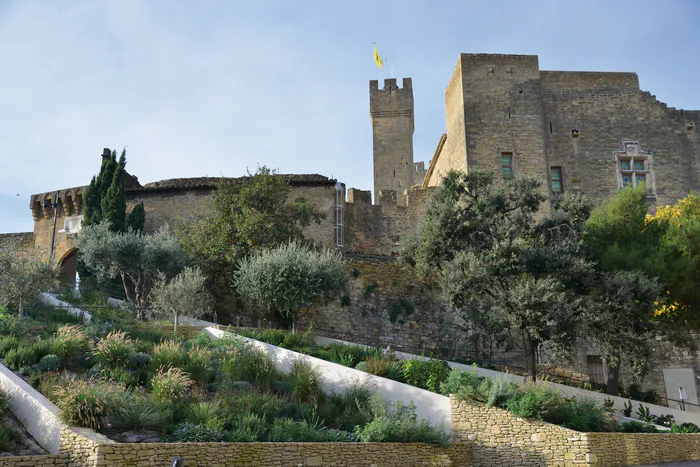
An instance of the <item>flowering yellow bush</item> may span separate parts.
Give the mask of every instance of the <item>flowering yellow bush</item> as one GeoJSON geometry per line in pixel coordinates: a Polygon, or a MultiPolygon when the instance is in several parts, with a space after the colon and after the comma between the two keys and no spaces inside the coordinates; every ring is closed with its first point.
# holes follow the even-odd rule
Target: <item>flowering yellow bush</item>
{"type": "Polygon", "coordinates": [[[661,224],[674,223],[678,226],[682,217],[689,217],[691,216],[700,217],[700,195],[695,193],[691,193],[673,205],[668,205],[657,208],[655,215],[646,215],[645,224],[649,225],[655,222],[661,224]]]}

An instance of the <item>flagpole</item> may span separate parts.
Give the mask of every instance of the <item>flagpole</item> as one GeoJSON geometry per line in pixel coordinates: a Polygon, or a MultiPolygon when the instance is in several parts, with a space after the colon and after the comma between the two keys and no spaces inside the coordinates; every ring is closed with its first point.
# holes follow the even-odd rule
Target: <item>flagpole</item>
{"type": "MultiPolygon", "coordinates": [[[[371,67],[373,68],[373,80],[376,80],[376,63],[375,66],[371,67]]],[[[377,43],[373,42],[373,52],[374,54],[374,49],[376,49],[376,44],[377,43]]]]}

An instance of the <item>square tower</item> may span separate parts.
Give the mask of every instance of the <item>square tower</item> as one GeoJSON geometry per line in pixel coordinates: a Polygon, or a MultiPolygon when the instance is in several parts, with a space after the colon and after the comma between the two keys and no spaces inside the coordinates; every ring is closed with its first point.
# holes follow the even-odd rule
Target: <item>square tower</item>
{"type": "Polygon", "coordinates": [[[380,90],[377,79],[370,81],[370,112],[373,130],[374,192],[375,204],[379,204],[379,192],[391,190],[396,191],[396,199],[398,204],[405,204],[404,192],[412,186],[414,181],[413,144],[414,122],[414,104],[411,78],[404,78],[402,89],[397,86],[395,78],[384,80],[384,88],[380,90]]]}

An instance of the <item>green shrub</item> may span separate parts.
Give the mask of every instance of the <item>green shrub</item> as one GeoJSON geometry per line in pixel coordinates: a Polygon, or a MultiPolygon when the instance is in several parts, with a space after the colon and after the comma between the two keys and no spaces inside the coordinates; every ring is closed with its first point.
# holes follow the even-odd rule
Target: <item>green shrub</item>
{"type": "Polygon", "coordinates": [[[287,418],[276,419],[268,431],[268,440],[272,442],[323,442],[329,440],[329,436],[323,428],[319,429],[309,425],[308,421],[304,420],[297,421],[287,418]]]}
{"type": "Polygon", "coordinates": [[[473,400],[481,402],[487,402],[490,389],[489,379],[478,376],[475,369],[470,372],[461,371],[457,369],[453,369],[450,373],[447,378],[440,386],[440,392],[444,395],[448,395],[452,394],[459,399],[466,400],[473,400]]]}
{"type": "Polygon", "coordinates": [[[122,405],[114,410],[111,420],[113,427],[125,431],[160,430],[164,430],[168,416],[166,409],[162,406],[149,399],[137,397],[132,397],[126,399],[122,405]]]}
{"type": "Polygon", "coordinates": [[[61,361],[59,356],[49,354],[41,358],[38,366],[39,370],[43,372],[48,371],[58,371],[61,366],[61,361]]]}
{"type": "Polygon", "coordinates": [[[174,442],[222,442],[224,439],[224,433],[217,429],[206,426],[193,424],[188,422],[183,422],[178,425],[173,432],[167,441],[174,442]]]}
{"type": "Polygon", "coordinates": [[[439,390],[441,384],[446,380],[450,373],[450,368],[446,361],[431,359],[426,361],[420,360],[407,360],[403,366],[403,375],[406,383],[417,387],[435,392],[439,390]]]}
{"type": "Polygon", "coordinates": [[[191,339],[187,343],[187,347],[190,348],[194,346],[205,347],[211,347],[212,341],[207,333],[203,330],[198,333],[191,339]]]}
{"type": "Polygon", "coordinates": [[[51,354],[51,349],[52,345],[51,341],[47,340],[40,339],[40,340],[35,341],[33,345],[31,346],[34,357],[34,363],[39,361],[47,355],[51,354]]]}
{"type": "Polygon", "coordinates": [[[24,320],[20,320],[16,314],[9,313],[5,308],[0,308],[0,335],[8,336],[23,337],[28,333],[28,325],[24,320]]]}
{"type": "Polygon", "coordinates": [[[142,368],[147,367],[149,363],[151,358],[149,354],[144,352],[135,352],[132,356],[132,366],[135,368],[142,368]]]}
{"type": "Polygon", "coordinates": [[[309,363],[304,360],[298,359],[292,363],[290,372],[288,376],[288,380],[291,386],[291,394],[293,399],[298,402],[312,402],[317,400],[321,391],[320,373],[309,363]]]}
{"type": "Polygon", "coordinates": [[[4,336],[0,337],[0,357],[4,358],[8,351],[16,349],[20,345],[20,341],[16,336],[12,335],[7,335],[9,336],[4,336]]]}
{"type": "Polygon", "coordinates": [[[386,402],[379,398],[373,398],[370,405],[374,418],[371,422],[355,428],[355,434],[358,440],[364,442],[414,442],[435,443],[445,445],[449,442],[449,438],[442,428],[433,427],[425,420],[418,421],[415,412],[415,407],[413,403],[407,406],[398,400],[390,411],[386,402]]]}
{"type": "Polygon", "coordinates": [[[247,413],[237,417],[232,423],[231,432],[227,436],[227,441],[232,442],[247,442],[262,441],[266,434],[266,419],[254,413],[247,413]]]}
{"type": "Polygon", "coordinates": [[[4,427],[0,427],[0,452],[13,452],[16,448],[16,441],[19,435],[11,429],[3,426],[4,427]]]}
{"type": "Polygon", "coordinates": [[[530,383],[520,387],[518,392],[514,393],[507,403],[507,407],[508,411],[519,417],[526,419],[535,419],[549,421],[556,423],[555,417],[561,419],[561,407],[564,402],[560,392],[549,386],[541,384],[530,383]]]}
{"type": "Polygon", "coordinates": [[[296,332],[290,332],[285,335],[283,343],[285,348],[292,349],[307,349],[315,345],[313,338],[313,334],[309,333],[300,334],[296,332]]]}
{"type": "Polygon", "coordinates": [[[213,400],[209,401],[203,401],[191,403],[185,406],[185,410],[184,412],[187,422],[196,425],[201,425],[214,428],[221,430],[223,429],[223,420],[222,416],[224,408],[220,400],[213,400]]]}
{"type": "Polygon", "coordinates": [[[369,409],[369,402],[374,393],[367,387],[362,385],[352,385],[345,390],[342,394],[335,394],[328,397],[325,403],[319,406],[318,411],[319,416],[327,421],[327,425],[332,428],[336,428],[341,430],[352,431],[355,426],[362,425],[372,420],[372,416],[369,409]]]}
{"type": "Polygon", "coordinates": [[[104,368],[108,369],[123,368],[128,367],[132,360],[132,355],[135,351],[135,343],[129,338],[125,332],[114,330],[109,333],[106,337],[98,341],[93,352],[93,359],[104,368]]]}
{"type": "Polygon", "coordinates": [[[251,347],[244,347],[235,349],[226,353],[221,368],[222,373],[233,381],[242,380],[253,383],[264,389],[268,389],[275,376],[275,370],[273,362],[265,352],[251,347]]]}
{"type": "Polygon", "coordinates": [[[700,427],[693,423],[688,422],[680,425],[673,423],[671,426],[671,433],[700,433],[700,427]]]}
{"type": "Polygon", "coordinates": [[[390,372],[393,370],[396,371],[396,361],[388,356],[381,355],[372,357],[366,359],[365,362],[367,366],[367,372],[374,375],[384,377],[388,377],[390,372]]]}
{"type": "Polygon", "coordinates": [[[33,365],[35,362],[35,356],[33,348],[21,345],[20,346],[7,352],[4,357],[5,362],[11,369],[16,370],[33,365]]]}
{"type": "Polygon", "coordinates": [[[622,424],[620,428],[620,432],[627,433],[657,433],[658,429],[652,425],[645,423],[637,421],[629,421],[622,424]]]}
{"type": "Polygon", "coordinates": [[[139,385],[139,380],[137,376],[126,368],[119,367],[108,369],[102,369],[100,372],[100,378],[104,380],[124,385],[126,388],[133,389],[139,385]]]}
{"type": "Polygon", "coordinates": [[[40,377],[39,392],[48,398],[51,402],[57,403],[61,389],[67,385],[69,380],[64,379],[62,376],[56,373],[43,373],[40,377]]]}
{"type": "Polygon", "coordinates": [[[9,398],[8,394],[3,391],[0,391],[0,417],[2,417],[6,416],[10,414],[10,409],[9,398]]]}
{"type": "Polygon", "coordinates": [[[170,401],[175,405],[187,398],[189,391],[194,383],[188,374],[177,368],[168,368],[160,367],[151,380],[152,392],[154,400],[161,402],[165,402],[170,401]]]}
{"type": "Polygon", "coordinates": [[[240,413],[248,413],[257,415],[270,423],[280,414],[285,404],[285,400],[275,395],[264,393],[248,392],[229,396],[223,401],[226,408],[224,416],[228,416],[230,422],[237,418],[240,413]]]}
{"type": "Polygon", "coordinates": [[[178,368],[183,369],[188,359],[188,355],[184,346],[179,342],[171,340],[168,340],[154,346],[151,353],[150,367],[154,372],[161,368],[178,368]]]}
{"type": "Polygon", "coordinates": [[[86,335],[81,327],[76,325],[64,325],[59,328],[54,335],[52,346],[52,353],[60,357],[64,363],[69,361],[75,358],[79,355],[89,350],[90,343],[86,335]]]}
{"type": "Polygon", "coordinates": [[[72,380],[59,388],[56,394],[58,399],[57,404],[62,409],[61,416],[64,422],[72,426],[77,426],[100,430],[104,427],[105,420],[123,400],[124,392],[121,387],[106,383],[98,383],[81,380],[72,380]]]}
{"type": "Polygon", "coordinates": [[[508,376],[502,377],[500,376],[492,380],[485,379],[485,381],[479,386],[478,391],[482,393],[486,394],[484,382],[488,380],[490,384],[488,390],[486,403],[490,406],[503,407],[510,398],[514,397],[518,389],[517,384],[513,383],[508,376]]]}
{"type": "Polygon", "coordinates": [[[582,432],[596,432],[605,431],[605,428],[611,421],[604,407],[593,400],[579,400],[572,398],[566,400],[561,409],[563,413],[560,418],[559,424],[567,428],[582,432]]]}
{"type": "Polygon", "coordinates": [[[355,367],[355,369],[360,370],[358,371],[368,372],[368,366],[366,361],[361,361],[363,362],[359,362],[355,367]]]}
{"type": "Polygon", "coordinates": [[[212,350],[203,346],[195,345],[189,348],[187,362],[184,367],[184,370],[191,376],[194,381],[201,385],[209,381],[213,377],[214,354],[212,350]]]}

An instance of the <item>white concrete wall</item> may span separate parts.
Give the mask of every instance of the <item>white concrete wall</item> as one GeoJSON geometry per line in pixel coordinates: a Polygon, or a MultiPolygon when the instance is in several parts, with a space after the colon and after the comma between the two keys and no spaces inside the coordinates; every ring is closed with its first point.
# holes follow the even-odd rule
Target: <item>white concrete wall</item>
{"type": "Polygon", "coordinates": [[[59,444],[60,430],[63,424],[59,417],[60,409],[18,376],[4,366],[0,364],[0,389],[9,396],[10,410],[39,445],[49,453],[54,454],[59,452],[59,444]]]}
{"type": "MultiPolygon", "coordinates": [[[[567,397],[576,397],[580,399],[592,399],[602,403],[607,399],[613,400],[615,409],[618,409],[618,414],[621,418],[625,403],[630,399],[605,394],[551,382],[547,382],[547,384],[559,390],[567,397]]],[[[631,401],[633,405],[632,413],[632,417],[636,418],[637,409],[640,404],[649,408],[651,414],[659,416],[668,414],[674,416],[675,420],[679,424],[689,422],[700,426],[700,413],[684,411],[668,407],[651,404],[635,401],[631,401]]],[[[453,362],[447,362],[450,367],[463,371],[471,371],[475,368],[477,375],[491,378],[506,377],[518,384],[524,384],[524,377],[515,375],[453,362]]],[[[420,356],[402,352],[395,352],[396,357],[405,360],[409,359],[428,360],[428,357],[420,356]]],[[[318,336],[316,342],[321,345],[325,345],[333,343],[353,344],[349,342],[318,336]]],[[[366,348],[370,346],[361,345],[366,348]]]]}
{"type": "Polygon", "coordinates": [[[92,315],[88,312],[75,307],[71,304],[60,300],[56,298],[53,294],[46,293],[42,293],[40,297],[41,301],[49,305],[66,309],[68,313],[78,317],[87,322],[90,322],[92,319],[92,315]]]}
{"type": "Polygon", "coordinates": [[[435,426],[442,426],[448,434],[451,434],[451,418],[449,398],[435,393],[374,375],[320,359],[247,338],[212,327],[208,327],[204,329],[213,340],[228,335],[233,335],[266,352],[273,360],[277,369],[284,373],[289,373],[292,363],[297,360],[305,360],[319,370],[323,379],[322,386],[328,392],[342,393],[349,386],[355,383],[365,383],[377,391],[392,405],[399,400],[407,404],[413,402],[416,407],[416,414],[419,419],[425,419],[435,426]]]}

